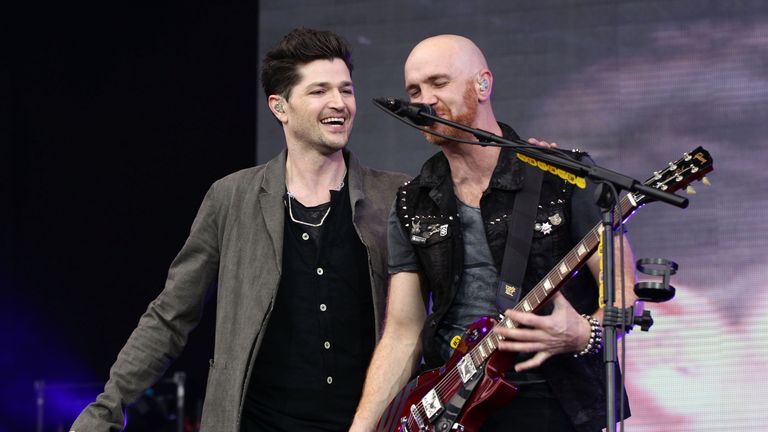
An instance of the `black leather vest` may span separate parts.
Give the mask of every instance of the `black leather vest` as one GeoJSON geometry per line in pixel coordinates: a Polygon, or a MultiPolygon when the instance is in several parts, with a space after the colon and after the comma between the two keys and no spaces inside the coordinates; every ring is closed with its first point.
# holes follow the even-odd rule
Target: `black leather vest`
{"type": "MultiPolygon", "coordinates": [[[[445,363],[436,346],[435,332],[450,306],[461,283],[463,260],[463,239],[448,161],[440,151],[425,163],[419,176],[398,190],[396,211],[399,219],[410,239],[416,253],[424,278],[425,288],[431,295],[431,311],[422,330],[422,339],[425,368],[435,368],[445,363]]],[[[534,234],[523,283],[523,296],[545,276],[571,249],[581,238],[574,239],[571,232],[571,198],[574,186],[547,172],[543,179],[534,234]]],[[[539,369],[576,423],[586,422],[592,425],[595,418],[601,418],[604,401],[603,376],[601,356],[574,358],[568,353],[551,358],[539,369]],[[596,398],[586,405],[579,402],[579,391],[588,391],[596,398]]],[[[488,188],[483,194],[480,204],[487,240],[496,268],[500,270],[504,253],[510,209],[514,201],[516,193],[522,186],[523,164],[511,149],[503,148],[488,188]]],[[[579,313],[590,313],[597,309],[598,289],[590,272],[584,269],[562,289],[563,293],[579,313]]],[[[515,131],[501,123],[505,138],[517,138],[515,131]]],[[[547,314],[551,312],[551,306],[545,306],[540,313],[547,314]]],[[[599,223],[599,212],[595,223],[599,223]]]]}

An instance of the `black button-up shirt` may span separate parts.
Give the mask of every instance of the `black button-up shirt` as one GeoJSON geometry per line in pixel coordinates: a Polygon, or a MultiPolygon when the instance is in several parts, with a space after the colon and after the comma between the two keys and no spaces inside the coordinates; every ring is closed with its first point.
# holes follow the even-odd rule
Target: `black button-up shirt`
{"type": "Polygon", "coordinates": [[[244,410],[244,430],[346,430],[351,422],[361,391],[366,369],[375,344],[374,316],[366,250],[354,228],[347,186],[340,191],[331,191],[331,203],[311,208],[304,207],[293,198],[286,196],[286,215],[282,277],[266,332],[254,368],[244,410]],[[330,211],[319,228],[295,222],[295,220],[319,224],[329,205],[330,211]]]}

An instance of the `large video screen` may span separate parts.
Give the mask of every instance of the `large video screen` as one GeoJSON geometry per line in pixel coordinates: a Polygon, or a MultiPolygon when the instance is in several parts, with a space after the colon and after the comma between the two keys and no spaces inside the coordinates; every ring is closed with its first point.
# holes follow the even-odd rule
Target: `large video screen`
{"type": "MultiPolygon", "coordinates": [[[[401,67],[412,46],[425,37],[449,32],[472,38],[485,53],[494,76],[493,105],[498,118],[514,127],[520,135],[556,141],[560,147],[587,150],[600,165],[642,180],[699,145],[709,150],[716,170],[708,176],[711,186],[696,183],[689,208],[683,210],[658,203],[649,204],[629,222],[628,228],[636,257],[663,257],[677,262],[681,268],[672,280],[678,295],[668,303],[648,305],[656,322],[648,333],[637,330],[626,339],[625,372],[633,416],[626,424],[630,431],[693,431],[768,430],[768,333],[768,293],[766,289],[768,240],[768,144],[768,4],[757,1],[493,1],[420,1],[322,3],[313,1],[263,2],[260,19],[260,55],[293,27],[304,26],[334,30],[345,36],[353,45],[358,116],[350,147],[364,162],[377,167],[417,174],[420,164],[438,149],[424,142],[419,134],[381,113],[369,101],[377,96],[405,97],[401,67]]],[[[283,147],[282,134],[264,106],[260,108],[258,154],[261,164],[283,147]]]]}

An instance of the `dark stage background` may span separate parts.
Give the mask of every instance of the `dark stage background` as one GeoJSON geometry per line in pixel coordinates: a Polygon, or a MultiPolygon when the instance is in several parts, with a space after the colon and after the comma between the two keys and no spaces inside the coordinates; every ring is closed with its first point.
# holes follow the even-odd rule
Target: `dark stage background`
{"type": "MultiPolygon", "coordinates": [[[[2,241],[0,321],[3,348],[0,352],[0,431],[32,431],[35,424],[34,380],[45,380],[48,385],[104,382],[111,364],[148,304],[163,287],[168,266],[183,243],[198,207],[211,181],[255,163],[255,144],[258,6],[256,2],[159,1],[149,4],[102,2],[30,5],[10,16],[10,57],[3,60],[2,117],[2,241]]],[[[215,305],[211,305],[181,358],[171,370],[187,372],[187,412],[193,417],[203,392],[212,351],[215,305]]],[[[94,388],[49,390],[46,409],[47,431],[67,429],[74,413],[84,408],[84,398],[94,398],[94,388]]]]}
{"type": "MultiPolygon", "coordinates": [[[[661,0],[653,1],[524,0],[514,1],[346,1],[286,0],[278,2],[160,2],[149,7],[104,5],[28,8],[10,23],[10,57],[2,61],[0,97],[0,190],[3,194],[0,329],[4,349],[1,355],[0,432],[32,429],[35,411],[33,382],[86,383],[103,381],[115,356],[147,305],[162,287],[167,267],[182,243],[208,184],[225,174],[273,157],[283,146],[282,133],[269,115],[256,81],[259,58],[287,31],[301,25],[338,31],[353,44],[358,115],[350,148],[367,164],[415,174],[422,161],[436,151],[415,132],[378,111],[369,101],[374,96],[403,96],[402,64],[412,46],[425,36],[452,32],[470,37],[485,51],[495,79],[493,101],[497,114],[522,134],[557,141],[561,147],[587,149],[601,164],[641,179],[700,144],[716,159],[711,188],[699,185],[687,211],[652,203],[628,224],[637,257],[660,256],[680,262],[675,301],[651,307],[657,322],[650,332],[629,336],[626,366],[633,413],[627,431],[767,430],[768,335],[765,252],[768,248],[766,149],[768,86],[768,4],[762,1],[661,0]]],[[[197,401],[202,397],[212,343],[213,307],[209,307],[203,323],[172,370],[188,373],[187,413],[194,422],[197,401]]],[[[73,416],[94,394],[63,391],[48,402],[48,418],[73,416]]]]}

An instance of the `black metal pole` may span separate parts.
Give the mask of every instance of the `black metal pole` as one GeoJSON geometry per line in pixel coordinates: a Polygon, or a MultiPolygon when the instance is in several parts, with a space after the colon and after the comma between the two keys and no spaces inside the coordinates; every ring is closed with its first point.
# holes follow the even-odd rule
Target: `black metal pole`
{"type": "MultiPolygon", "coordinates": [[[[618,198],[614,193],[615,189],[603,183],[599,188],[598,204],[601,208],[603,233],[602,238],[602,272],[605,308],[614,307],[615,291],[615,264],[613,231],[614,213],[614,207],[618,198]]],[[[603,326],[604,332],[603,341],[604,345],[603,356],[605,366],[606,388],[606,432],[616,431],[616,408],[615,368],[617,360],[617,347],[616,328],[612,325],[607,325],[604,318],[603,326]]]]}

